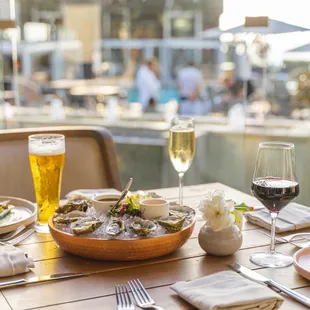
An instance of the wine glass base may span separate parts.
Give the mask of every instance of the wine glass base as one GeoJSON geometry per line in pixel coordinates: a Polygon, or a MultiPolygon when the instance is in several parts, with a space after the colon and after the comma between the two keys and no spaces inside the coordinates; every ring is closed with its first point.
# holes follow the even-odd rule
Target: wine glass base
{"type": "Polygon", "coordinates": [[[273,268],[287,267],[293,264],[293,258],[290,256],[285,255],[277,252],[262,252],[260,253],[256,253],[250,256],[250,261],[255,264],[262,267],[273,268]]]}
{"type": "Polygon", "coordinates": [[[50,231],[48,225],[49,224],[35,224],[35,231],[39,233],[49,233],[50,231]]]}

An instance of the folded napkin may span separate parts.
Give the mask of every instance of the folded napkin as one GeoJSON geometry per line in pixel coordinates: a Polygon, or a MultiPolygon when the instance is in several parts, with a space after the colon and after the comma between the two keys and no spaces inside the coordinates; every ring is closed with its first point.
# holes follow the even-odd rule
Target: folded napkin
{"type": "MultiPolygon", "coordinates": [[[[292,231],[310,227],[310,208],[300,204],[295,203],[291,203],[283,209],[282,209],[278,216],[276,223],[276,232],[279,233],[288,231],[292,231]]],[[[243,213],[249,222],[265,228],[269,230],[271,229],[271,217],[267,209],[262,209],[264,210],[243,213]]]]}
{"type": "Polygon", "coordinates": [[[34,266],[33,260],[30,258],[28,258],[22,250],[12,245],[3,245],[5,246],[0,245],[0,277],[5,277],[12,276],[18,274],[24,273],[29,271],[29,268],[33,268],[34,266]]]}
{"type": "Polygon", "coordinates": [[[178,282],[170,287],[183,298],[194,306],[201,310],[274,310],[279,309],[283,302],[283,298],[281,296],[265,286],[254,282],[245,278],[233,271],[225,271],[188,282],[178,282]]]}

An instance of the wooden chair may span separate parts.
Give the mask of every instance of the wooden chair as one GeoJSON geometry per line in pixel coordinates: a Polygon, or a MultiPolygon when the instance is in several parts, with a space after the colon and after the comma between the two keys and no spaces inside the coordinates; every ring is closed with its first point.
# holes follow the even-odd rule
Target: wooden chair
{"type": "Polygon", "coordinates": [[[121,190],[121,182],[117,162],[115,146],[111,135],[109,131],[103,128],[95,127],[50,127],[48,128],[5,130],[0,131],[0,195],[15,196],[35,201],[33,184],[28,156],[28,136],[32,134],[43,133],[60,133],[65,135],[66,139],[66,150],[65,165],[63,175],[61,196],[64,197],[70,190],[79,189],[114,188],[121,190]]]}

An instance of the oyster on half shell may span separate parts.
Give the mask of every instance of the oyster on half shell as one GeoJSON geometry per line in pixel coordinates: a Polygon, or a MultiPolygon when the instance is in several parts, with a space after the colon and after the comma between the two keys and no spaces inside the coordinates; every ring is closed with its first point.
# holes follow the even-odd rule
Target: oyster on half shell
{"type": "Polygon", "coordinates": [[[181,230],[181,229],[186,218],[186,216],[185,216],[182,218],[181,218],[177,216],[167,216],[169,217],[164,217],[157,219],[157,222],[171,233],[177,232],[177,231],[181,230]]]}
{"type": "Polygon", "coordinates": [[[184,216],[188,219],[192,219],[195,215],[195,210],[187,206],[183,206],[176,204],[172,204],[174,205],[170,205],[169,211],[169,215],[172,216],[176,216],[180,218],[183,218],[184,216]]]}
{"type": "Polygon", "coordinates": [[[156,225],[153,221],[136,217],[133,221],[130,226],[133,231],[138,234],[142,235],[146,235],[156,230],[156,225]]]}
{"type": "Polygon", "coordinates": [[[67,203],[56,208],[55,212],[57,213],[61,213],[66,214],[72,211],[77,210],[82,212],[86,212],[90,205],[89,201],[85,200],[74,200],[72,201],[68,201],[67,203]]]}
{"type": "Polygon", "coordinates": [[[148,197],[155,198],[161,198],[163,197],[154,192],[148,192],[147,195],[148,197]]]}
{"type": "Polygon", "coordinates": [[[68,199],[70,201],[83,200],[87,200],[89,199],[85,196],[81,194],[73,194],[69,196],[68,199]]]}
{"type": "Polygon", "coordinates": [[[65,214],[61,214],[57,215],[54,219],[54,222],[58,224],[68,224],[77,221],[81,219],[85,220],[88,219],[93,219],[86,213],[81,211],[75,210],[65,214]]]}
{"type": "Polygon", "coordinates": [[[80,235],[92,232],[96,230],[98,228],[103,224],[103,222],[95,218],[87,218],[85,219],[79,219],[79,220],[72,223],[71,224],[71,228],[74,234],[79,235],[80,235]]]}
{"type": "Polygon", "coordinates": [[[123,220],[115,218],[111,218],[106,228],[106,233],[109,235],[113,236],[117,236],[123,232],[125,227],[124,222],[123,220]]]}

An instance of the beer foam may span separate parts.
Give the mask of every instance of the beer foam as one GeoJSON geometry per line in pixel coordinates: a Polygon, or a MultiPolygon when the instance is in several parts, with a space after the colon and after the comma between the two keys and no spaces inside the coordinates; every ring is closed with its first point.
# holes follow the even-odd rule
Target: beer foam
{"type": "Polygon", "coordinates": [[[37,141],[31,141],[29,144],[29,154],[38,155],[45,155],[43,156],[52,155],[57,155],[64,154],[65,152],[65,142],[64,140],[60,141],[39,140],[37,141]]]}

